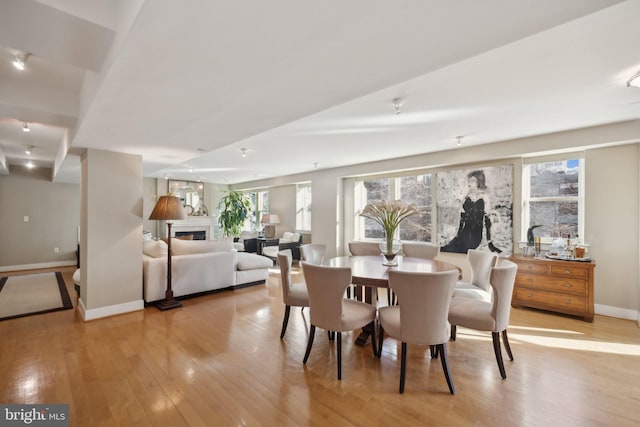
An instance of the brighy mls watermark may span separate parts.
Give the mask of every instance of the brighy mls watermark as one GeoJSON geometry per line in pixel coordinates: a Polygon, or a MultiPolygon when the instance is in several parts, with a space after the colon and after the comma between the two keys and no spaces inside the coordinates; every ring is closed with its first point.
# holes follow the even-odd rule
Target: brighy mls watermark
{"type": "Polygon", "coordinates": [[[41,405],[19,404],[10,405],[0,404],[0,427],[11,426],[22,426],[26,425],[33,426],[60,427],[69,427],[69,404],[63,404],[41,405]]]}

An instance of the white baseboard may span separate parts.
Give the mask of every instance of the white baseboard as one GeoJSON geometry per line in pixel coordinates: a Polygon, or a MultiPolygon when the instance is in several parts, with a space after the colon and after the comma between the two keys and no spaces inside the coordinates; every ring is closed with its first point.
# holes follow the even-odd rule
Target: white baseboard
{"type": "Polygon", "coordinates": [[[4,266],[0,266],[0,272],[24,270],[40,269],[45,268],[64,267],[69,266],[76,266],[77,264],[75,260],[69,260],[65,261],[61,261],[45,263],[28,264],[20,265],[4,266]]]}
{"type": "Polygon", "coordinates": [[[636,310],[609,306],[598,304],[594,304],[594,310],[595,314],[603,315],[611,317],[637,321],[640,326],[640,312],[636,310]]]}
{"type": "Polygon", "coordinates": [[[80,300],[78,308],[84,321],[89,321],[121,314],[144,309],[144,300],[139,300],[116,305],[87,310],[82,300],[80,300]]]}

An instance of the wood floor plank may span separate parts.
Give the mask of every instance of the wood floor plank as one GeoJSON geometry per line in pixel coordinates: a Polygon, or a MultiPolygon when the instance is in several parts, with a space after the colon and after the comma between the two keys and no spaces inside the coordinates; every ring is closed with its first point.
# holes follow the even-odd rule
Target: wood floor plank
{"type": "MultiPolygon", "coordinates": [[[[328,342],[325,331],[318,330],[308,364],[301,364],[309,332],[309,311],[293,307],[285,339],[278,339],[284,311],[278,271],[271,273],[267,284],[186,299],[182,308],[163,312],[152,306],[138,312],[84,323],[75,309],[0,322],[0,401],[6,403],[69,403],[71,425],[200,426],[268,426],[483,425],[502,426],[527,425],[631,426],[640,424],[640,329],[635,322],[596,315],[593,323],[530,309],[512,309],[509,336],[515,359],[512,363],[503,353],[508,379],[501,379],[495,359],[490,334],[459,328],[457,341],[448,343],[449,363],[457,395],[450,396],[439,360],[431,360],[427,347],[409,346],[405,394],[398,394],[400,343],[386,337],[381,358],[372,357],[371,348],[354,345],[355,333],[343,333],[343,380],[336,380],[336,344],[328,342]]],[[[62,271],[73,302],[77,304],[71,278],[74,268],[62,271]]],[[[304,279],[295,267],[293,281],[304,279]]],[[[385,305],[386,295],[378,304],[385,305]]]]}

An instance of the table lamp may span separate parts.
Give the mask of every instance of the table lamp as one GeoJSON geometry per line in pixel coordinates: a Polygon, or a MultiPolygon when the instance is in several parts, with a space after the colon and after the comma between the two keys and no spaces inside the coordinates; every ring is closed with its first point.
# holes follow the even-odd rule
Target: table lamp
{"type": "Polygon", "coordinates": [[[261,224],[265,225],[263,230],[265,238],[275,238],[275,225],[280,223],[279,218],[277,214],[263,214],[261,220],[261,224]]]}
{"type": "Polygon", "coordinates": [[[165,299],[159,302],[156,306],[161,310],[166,310],[181,307],[182,303],[174,299],[172,288],[171,245],[171,232],[172,220],[181,220],[186,218],[186,214],[181,201],[178,197],[169,194],[159,198],[149,218],[151,220],[166,220],[168,229],[168,233],[167,242],[168,246],[167,265],[167,289],[165,295],[165,299]]]}

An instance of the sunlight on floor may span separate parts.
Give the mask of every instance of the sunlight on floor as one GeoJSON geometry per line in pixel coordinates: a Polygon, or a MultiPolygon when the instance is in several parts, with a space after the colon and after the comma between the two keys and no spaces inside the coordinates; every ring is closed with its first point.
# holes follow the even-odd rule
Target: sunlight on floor
{"type": "MultiPolygon", "coordinates": [[[[513,346],[519,343],[527,343],[552,348],[597,352],[623,355],[640,356],[640,344],[632,344],[594,340],[582,338],[584,334],[577,331],[515,326],[508,329],[509,342],[513,346]]],[[[458,328],[458,336],[461,338],[474,340],[491,341],[491,334],[485,333],[462,328],[458,328]]]]}

